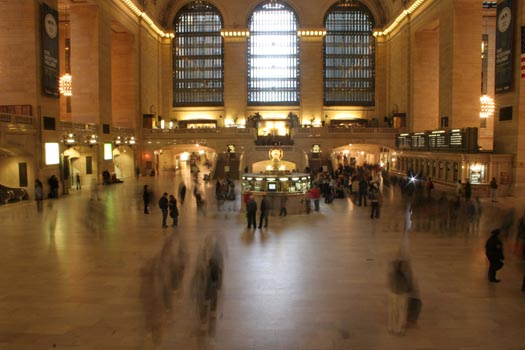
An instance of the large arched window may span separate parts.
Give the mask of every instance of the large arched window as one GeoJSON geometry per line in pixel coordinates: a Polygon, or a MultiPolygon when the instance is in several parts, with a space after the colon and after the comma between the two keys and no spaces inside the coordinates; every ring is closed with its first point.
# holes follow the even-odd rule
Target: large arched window
{"type": "Polygon", "coordinates": [[[174,23],[175,35],[173,49],[173,100],[174,106],[215,106],[224,104],[223,91],[223,40],[220,33],[222,26],[222,19],[217,9],[211,4],[201,1],[197,1],[186,4],[175,17],[174,23]]]}
{"type": "Polygon", "coordinates": [[[375,41],[373,35],[374,20],[368,8],[358,1],[341,1],[331,7],[325,18],[325,25],[327,32],[324,42],[324,105],[340,105],[373,106],[375,102],[375,41]]]}
{"type": "Polygon", "coordinates": [[[253,12],[249,21],[250,36],[248,40],[248,105],[298,105],[300,100],[299,87],[299,52],[297,32],[297,21],[295,13],[287,5],[273,1],[258,6],[253,12]]]}

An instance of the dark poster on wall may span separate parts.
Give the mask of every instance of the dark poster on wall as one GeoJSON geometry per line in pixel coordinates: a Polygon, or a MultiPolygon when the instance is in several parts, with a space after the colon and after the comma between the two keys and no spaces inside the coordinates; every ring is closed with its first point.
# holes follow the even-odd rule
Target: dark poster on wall
{"type": "Polygon", "coordinates": [[[44,94],[56,97],[59,97],[59,88],[58,84],[59,80],[59,56],[58,25],[58,12],[44,3],[41,8],[42,34],[42,86],[44,94]]]}
{"type": "Polygon", "coordinates": [[[495,89],[496,93],[506,92],[512,90],[513,80],[513,54],[512,49],[514,25],[513,0],[502,0],[498,2],[497,8],[496,31],[496,56],[495,79],[495,89]]]}

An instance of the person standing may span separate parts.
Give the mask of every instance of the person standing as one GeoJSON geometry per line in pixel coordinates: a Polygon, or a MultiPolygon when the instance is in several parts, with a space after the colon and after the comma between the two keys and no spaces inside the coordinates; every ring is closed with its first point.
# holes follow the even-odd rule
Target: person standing
{"type": "Polygon", "coordinates": [[[148,189],[148,185],[144,185],[143,192],[144,214],[149,214],[149,205],[151,197],[148,189]]]}
{"type": "Polygon", "coordinates": [[[470,201],[472,193],[472,188],[470,183],[468,179],[466,182],[465,189],[465,199],[466,201],[470,201]]]}
{"type": "Polygon", "coordinates": [[[164,228],[168,227],[166,223],[167,218],[168,214],[169,204],[168,194],[166,193],[165,192],[161,198],[160,197],[159,204],[159,208],[161,209],[162,213],[162,227],[164,228]]]}
{"type": "Polygon", "coordinates": [[[318,212],[320,211],[320,202],[321,192],[318,186],[314,186],[310,191],[311,199],[313,199],[314,203],[314,210],[318,212]]]}
{"type": "Polygon", "coordinates": [[[503,251],[503,246],[502,242],[499,237],[500,229],[496,229],[491,232],[491,237],[487,240],[486,245],[486,255],[490,263],[488,274],[488,278],[490,282],[495,283],[501,282],[496,278],[496,272],[502,268],[504,264],[503,262],[504,258],[503,251]]]}
{"type": "Polygon", "coordinates": [[[263,221],[264,219],[264,227],[267,228],[268,224],[268,216],[270,208],[269,202],[265,194],[264,194],[261,200],[260,209],[259,228],[263,227],[262,226],[263,221]]]}
{"type": "Polygon", "coordinates": [[[246,208],[248,225],[248,229],[250,229],[252,225],[255,230],[256,226],[256,220],[257,204],[253,196],[254,195],[251,195],[248,200],[246,204],[246,208]]]}
{"type": "Polygon", "coordinates": [[[178,224],[178,218],[179,214],[177,206],[177,202],[174,196],[170,194],[169,199],[169,214],[170,216],[173,220],[172,227],[177,226],[178,224]]]}
{"type": "Polygon", "coordinates": [[[379,190],[376,186],[377,185],[372,185],[370,191],[369,200],[370,198],[371,208],[371,213],[370,217],[372,220],[375,216],[375,218],[379,218],[380,212],[380,208],[382,201],[382,196],[379,190]]]}
{"type": "Polygon", "coordinates": [[[81,190],[81,180],[80,173],[77,173],[76,176],[76,188],[77,190],[81,190]]]}
{"type": "Polygon", "coordinates": [[[42,213],[43,205],[42,201],[44,197],[43,186],[42,182],[38,179],[36,179],[35,182],[35,198],[37,205],[37,211],[42,213]]]}
{"type": "Polygon", "coordinates": [[[497,202],[496,200],[497,190],[498,186],[495,178],[494,176],[490,182],[491,202],[497,202]]]}
{"type": "Polygon", "coordinates": [[[361,206],[364,199],[364,206],[366,207],[367,205],[366,198],[368,194],[368,183],[363,176],[360,180],[359,183],[359,206],[361,206]]]}

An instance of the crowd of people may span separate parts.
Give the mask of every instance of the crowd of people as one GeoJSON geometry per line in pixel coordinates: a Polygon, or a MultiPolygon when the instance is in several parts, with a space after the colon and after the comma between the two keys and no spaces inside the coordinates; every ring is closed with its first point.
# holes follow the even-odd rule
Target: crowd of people
{"type": "MultiPolygon", "coordinates": [[[[410,203],[410,231],[449,234],[459,233],[480,235],[480,223],[485,212],[480,198],[474,195],[469,180],[463,183],[458,179],[453,193],[436,191],[432,178],[427,178],[409,173],[405,176],[388,176],[377,166],[350,167],[341,165],[333,173],[322,168],[312,176],[311,188],[304,195],[303,201],[305,213],[319,212],[322,198],[326,206],[332,204],[334,199],[348,197],[357,208],[370,206],[370,219],[379,219],[383,202],[383,191],[388,185],[388,190],[396,192],[398,187],[404,203],[410,203]]],[[[179,287],[185,270],[187,254],[182,244],[175,249],[171,234],[160,252],[145,265],[142,272],[143,284],[142,292],[146,322],[155,339],[161,338],[163,311],[171,309],[171,293],[179,287]]],[[[419,289],[416,284],[408,255],[402,255],[392,261],[388,270],[389,302],[389,331],[403,335],[407,326],[417,321],[422,305],[419,289]]],[[[221,287],[224,267],[223,250],[214,237],[207,237],[199,255],[192,280],[192,291],[199,319],[204,320],[217,306],[217,294],[221,287]]],[[[525,215],[516,220],[515,210],[500,211],[497,221],[490,216],[495,226],[486,242],[485,253],[488,263],[487,280],[492,283],[500,282],[496,275],[504,266],[504,245],[508,245],[525,260],[525,215]]],[[[268,228],[271,205],[266,195],[262,194],[258,204],[252,193],[246,192],[243,197],[248,229],[268,228]]],[[[184,182],[180,182],[177,193],[171,194],[164,192],[157,201],[162,217],[162,228],[168,228],[168,214],[173,228],[179,225],[179,204],[184,205],[187,189],[184,182]]],[[[235,183],[229,179],[215,181],[215,198],[217,202],[217,211],[221,211],[225,201],[235,201],[235,183]]],[[[194,179],[193,192],[198,212],[205,215],[205,202],[198,181],[194,179]]],[[[154,195],[146,183],[142,194],[144,214],[150,214],[154,195]]],[[[41,181],[35,180],[35,196],[38,211],[42,211],[43,187],[41,181]]],[[[96,218],[104,215],[94,202],[86,217],[87,222],[97,222],[96,218]]],[[[279,216],[287,216],[287,196],[279,196],[279,216]]],[[[59,194],[53,177],[48,180],[51,190],[50,198],[59,194]]],[[[497,184],[491,184],[491,200],[495,203],[497,184]]],[[[96,232],[103,230],[103,226],[89,226],[96,232]]],[[[525,276],[521,288],[525,292],[525,276]]]]}

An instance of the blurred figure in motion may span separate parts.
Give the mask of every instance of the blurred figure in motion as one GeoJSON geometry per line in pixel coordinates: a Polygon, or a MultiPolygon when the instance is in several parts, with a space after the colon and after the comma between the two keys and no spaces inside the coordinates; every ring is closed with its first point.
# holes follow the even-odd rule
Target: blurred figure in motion
{"type": "Polygon", "coordinates": [[[494,176],[490,182],[491,202],[497,202],[496,198],[497,194],[497,190],[498,186],[495,178],[494,176]]]}
{"type": "Polygon", "coordinates": [[[35,185],[35,198],[37,206],[37,210],[38,212],[42,212],[43,208],[43,203],[42,203],[44,196],[43,184],[42,183],[39,179],[36,179],[35,182],[34,187],[35,185]]]}
{"type": "Polygon", "coordinates": [[[140,288],[140,295],[143,311],[146,331],[151,337],[155,348],[160,348],[162,341],[164,324],[172,309],[172,300],[173,292],[180,288],[186,267],[187,261],[187,253],[183,241],[174,239],[173,235],[169,235],[165,239],[159,252],[151,258],[142,266],[140,274],[141,279],[140,288]]]}
{"type": "Polygon", "coordinates": [[[144,185],[143,190],[143,195],[144,212],[145,214],[149,214],[150,212],[150,208],[149,206],[151,198],[151,194],[148,188],[148,185],[144,185]]]}
{"type": "Polygon", "coordinates": [[[398,259],[391,262],[390,265],[390,270],[388,274],[388,282],[390,293],[389,292],[388,315],[388,330],[393,333],[398,334],[403,334],[405,330],[407,321],[408,301],[408,294],[410,282],[406,270],[407,266],[406,261],[398,259]]]}
{"type": "Polygon", "coordinates": [[[431,200],[432,196],[432,191],[434,188],[434,184],[431,177],[428,177],[426,184],[427,198],[429,200],[431,200]]]}
{"type": "Polygon", "coordinates": [[[198,215],[199,213],[205,216],[206,216],[205,203],[205,202],[200,191],[196,188],[195,187],[194,194],[196,202],[197,211],[198,215]]]}
{"type": "Polygon", "coordinates": [[[91,200],[100,200],[100,198],[97,181],[96,178],[93,178],[91,182],[91,200]]]}
{"type": "Polygon", "coordinates": [[[280,212],[279,216],[287,216],[287,205],[288,197],[285,195],[287,194],[282,194],[280,198],[280,212]]]}
{"type": "Polygon", "coordinates": [[[407,257],[400,257],[390,262],[390,269],[388,275],[388,282],[390,291],[389,296],[388,323],[388,327],[389,331],[395,334],[404,334],[407,326],[416,323],[420,314],[422,305],[418,290],[415,283],[410,263],[407,257]]]}
{"type": "Polygon", "coordinates": [[[211,235],[205,238],[204,243],[197,260],[195,272],[192,282],[192,295],[196,305],[199,318],[202,323],[206,323],[210,315],[210,310],[213,314],[217,307],[218,293],[222,286],[222,282],[224,266],[224,246],[218,242],[216,237],[211,235]]]}
{"type": "Polygon", "coordinates": [[[525,215],[523,215],[518,221],[517,226],[516,247],[516,253],[523,259],[525,259],[525,215]]]}
{"type": "Polygon", "coordinates": [[[501,221],[500,231],[503,238],[505,239],[509,238],[509,237],[511,233],[511,229],[514,224],[515,220],[515,210],[516,209],[512,208],[507,211],[507,212],[503,214],[502,223],[501,221]]]}
{"type": "Polygon", "coordinates": [[[503,251],[503,246],[502,242],[499,237],[500,229],[496,229],[491,232],[491,237],[487,240],[486,245],[486,255],[488,259],[490,264],[488,272],[488,280],[493,283],[497,283],[501,281],[496,278],[496,272],[502,268],[504,264],[503,262],[504,258],[503,251]]]}
{"type": "Polygon", "coordinates": [[[182,206],[183,203],[184,204],[185,197],[186,193],[186,186],[183,181],[179,186],[179,198],[182,206]]]}

